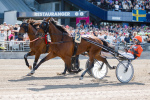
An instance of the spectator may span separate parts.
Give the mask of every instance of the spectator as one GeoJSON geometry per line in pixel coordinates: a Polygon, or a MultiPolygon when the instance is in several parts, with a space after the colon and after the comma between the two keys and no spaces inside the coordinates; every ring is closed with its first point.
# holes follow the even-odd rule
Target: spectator
{"type": "MultiPolygon", "coordinates": [[[[14,36],[12,35],[10,36],[10,42],[9,42],[9,50],[11,50],[13,49],[12,46],[14,45],[14,36]]],[[[12,33],[13,34],[13,33],[12,33]]]]}
{"type": "Polygon", "coordinates": [[[112,11],[113,10],[114,12],[115,6],[114,2],[113,2],[111,3],[110,4],[110,10],[112,11]]]}
{"type": "Polygon", "coordinates": [[[15,37],[15,34],[13,30],[12,29],[11,33],[8,38],[10,42],[11,38],[10,40],[11,36],[14,41],[15,37]]]}
{"type": "Polygon", "coordinates": [[[139,5],[137,3],[134,8],[136,10],[140,9],[139,8],[139,5]]]}
{"type": "Polygon", "coordinates": [[[142,6],[140,4],[138,10],[142,10],[142,6]]]}
{"type": "Polygon", "coordinates": [[[125,36],[123,35],[125,34],[121,34],[120,38],[122,43],[124,43],[125,36]]]}
{"type": "Polygon", "coordinates": [[[115,11],[119,11],[119,6],[116,2],[115,7],[115,11]]]}
{"type": "Polygon", "coordinates": [[[23,39],[18,38],[18,33],[20,28],[18,28],[18,24],[16,23],[14,27],[15,39],[15,40],[19,40],[19,41],[23,39]]]}
{"type": "Polygon", "coordinates": [[[104,39],[103,31],[102,33],[101,31],[98,35],[98,38],[103,39],[104,39]]]}
{"type": "Polygon", "coordinates": [[[148,14],[149,9],[149,5],[147,3],[145,9],[147,12],[148,14]]]}
{"type": "Polygon", "coordinates": [[[85,21],[84,23],[84,29],[88,28],[87,24],[86,23],[85,21]]]}
{"type": "Polygon", "coordinates": [[[6,43],[3,41],[6,41],[6,33],[5,35],[4,30],[5,29],[1,28],[0,39],[0,43],[1,47],[5,47],[4,43],[6,43]]]}
{"type": "Polygon", "coordinates": [[[129,34],[125,34],[124,42],[126,43],[130,43],[130,39],[128,35],[129,34]]]}
{"type": "Polygon", "coordinates": [[[108,32],[105,32],[104,40],[105,38],[105,41],[108,37],[108,32]]]}
{"type": "Polygon", "coordinates": [[[116,39],[117,39],[117,42],[118,44],[121,43],[121,36],[122,34],[120,32],[119,34],[116,39]]]}
{"type": "Polygon", "coordinates": [[[79,21],[80,22],[75,25],[78,27],[82,26],[81,25],[81,22],[79,21]]]}
{"type": "Polygon", "coordinates": [[[9,28],[6,23],[5,21],[3,24],[3,27],[2,27],[4,31],[5,36],[5,40],[9,39],[7,38],[8,36],[8,32],[9,28]]]}
{"type": "Polygon", "coordinates": [[[98,32],[96,31],[92,33],[94,34],[93,35],[97,37],[98,36],[98,32]]]}
{"type": "Polygon", "coordinates": [[[122,11],[122,6],[120,2],[119,5],[119,11],[122,11]]]}
{"type": "Polygon", "coordinates": [[[98,26],[96,22],[94,26],[97,30],[98,28],[98,26]]]}
{"type": "Polygon", "coordinates": [[[112,33],[109,33],[107,38],[110,42],[111,45],[115,39],[115,36],[114,38],[112,33]]]}
{"type": "Polygon", "coordinates": [[[148,34],[147,43],[150,43],[150,33],[148,34]]]}

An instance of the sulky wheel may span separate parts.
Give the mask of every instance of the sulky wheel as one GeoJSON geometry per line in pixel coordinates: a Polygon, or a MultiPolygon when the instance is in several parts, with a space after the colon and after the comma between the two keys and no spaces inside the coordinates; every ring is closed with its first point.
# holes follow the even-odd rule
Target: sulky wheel
{"type": "Polygon", "coordinates": [[[91,70],[93,77],[97,79],[102,79],[107,75],[108,69],[108,68],[105,63],[101,62],[102,61],[95,60],[94,66],[91,70]]]}
{"type": "MultiPolygon", "coordinates": [[[[95,59],[94,62],[94,67],[89,71],[88,72],[89,75],[92,76],[97,79],[103,79],[106,75],[108,71],[108,67],[106,66],[107,65],[102,62],[95,59]]],[[[88,65],[89,59],[86,64],[86,69],[87,67],[87,63],[88,65]]]]}
{"type": "Polygon", "coordinates": [[[128,67],[127,69],[128,61],[125,62],[124,60],[123,62],[121,62],[117,65],[116,72],[116,76],[118,80],[122,83],[128,83],[132,78],[134,74],[134,69],[131,63],[130,62],[128,67]]]}

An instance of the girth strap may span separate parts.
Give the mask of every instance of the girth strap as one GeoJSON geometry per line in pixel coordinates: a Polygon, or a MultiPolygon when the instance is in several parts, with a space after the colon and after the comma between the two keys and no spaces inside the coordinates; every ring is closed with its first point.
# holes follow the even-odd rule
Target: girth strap
{"type": "Polygon", "coordinates": [[[48,53],[49,48],[50,44],[46,44],[46,52],[44,53],[48,53]]]}

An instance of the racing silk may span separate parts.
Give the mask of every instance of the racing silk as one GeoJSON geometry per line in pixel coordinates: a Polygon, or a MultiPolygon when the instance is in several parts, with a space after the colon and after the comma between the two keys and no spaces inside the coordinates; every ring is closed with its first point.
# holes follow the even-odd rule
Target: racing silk
{"type": "Polygon", "coordinates": [[[143,50],[141,46],[142,45],[132,45],[128,51],[129,53],[133,54],[135,59],[138,57],[140,57],[143,50]]]}

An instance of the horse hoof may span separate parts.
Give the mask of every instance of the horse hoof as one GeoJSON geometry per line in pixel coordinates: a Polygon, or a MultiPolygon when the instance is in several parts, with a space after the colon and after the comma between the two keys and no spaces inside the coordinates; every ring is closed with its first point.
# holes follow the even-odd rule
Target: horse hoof
{"type": "Polygon", "coordinates": [[[118,66],[114,66],[110,69],[116,69],[117,67],[118,66]]]}
{"type": "Polygon", "coordinates": [[[32,70],[32,66],[30,64],[28,68],[31,70],[32,70]]]}
{"type": "Polygon", "coordinates": [[[84,69],[80,68],[79,68],[78,73],[84,69]]]}
{"type": "Polygon", "coordinates": [[[83,80],[83,77],[80,77],[79,80],[83,80]]]}
{"type": "Polygon", "coordinates": [[[33,69],[31,72],[26,75],[27,76],[32,76],[35,72],[33,69]]]}
{"type": "Polygon", "coordinates": [[[25,76],[32,76],[33,74],[34,73],[29,73],[25,76]]]}
{"type": "Polygon", "coordinates": [[[65,75],[65,73],[57,73],[57,75],[65,75]]]}

